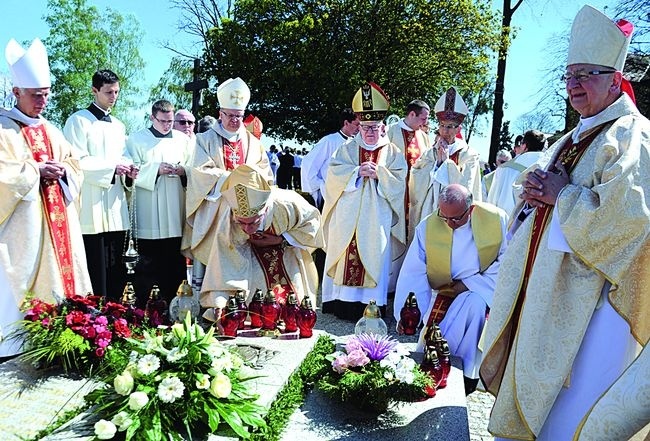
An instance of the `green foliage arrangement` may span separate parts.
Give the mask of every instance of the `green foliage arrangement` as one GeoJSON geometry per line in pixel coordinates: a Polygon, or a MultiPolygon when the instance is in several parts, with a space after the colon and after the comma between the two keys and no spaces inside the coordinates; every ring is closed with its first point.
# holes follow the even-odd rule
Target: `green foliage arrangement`
{"type": "Polygon", "coordinates": [[[372,334],[360,334],[350,338],[342,350],[332,353],[325,360],[331,366],[316,386],[330,397],[374,413],[384,413],[392,403],[419,401],[428,397],[426,390],[432,388],[433,384],[431,377],[422,371],[409,354],[397,341],[388,336],[379,336],[372,334]]]}
{"type": "Polygon", "coordinates": [[[214,337],[212,328],[206,332],[200,326],[192,324],[189,314],[184,323],[175,325],[158,335],[152,335],[145,331],[143,340],[127,339],[128,345],[122,349],[130,355],[128,363],[122,372],[108,381],[109,385],[86,394],[86,401],[93,406],[93,412],[102,418],[95,425],[95,434],[98,439],[112,439],[117,435],[128,441],[150,441],[196,439],[219,430],[230,429],[243,439],[249,439],[252,430],[265,428],[263,416],[265,408],[255,403],[258,397],[249,391],[246,382],[254,377],[245,375],[243,361],[234,349],[221,343],[214,337]]]}

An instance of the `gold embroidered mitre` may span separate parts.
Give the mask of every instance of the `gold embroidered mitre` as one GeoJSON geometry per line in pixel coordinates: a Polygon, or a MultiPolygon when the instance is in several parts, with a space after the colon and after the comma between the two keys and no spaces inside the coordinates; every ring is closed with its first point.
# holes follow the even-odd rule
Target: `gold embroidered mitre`
{"type": "Polygon", "coordinates": [[[263,211],[265,207],[271,192],[271,188],[262,175],[262,173],[252,166],[244,164],[233,170],[225,181],[222,187],[222,194],[225,200],[230,207],[235,216],[247,218],[257,216],[263,211]]]}
{"type": "Polygon", "coordinates": [[[352,109],[359,117],[360,121],[382,121],[386,115],[390,104],[388,96],[385,93],[378,85],[372,82],[367,82],[358,90],[353,99],[352,104],[352,109]]]}
{"type": "Polygon", "coordinates": [[[459,124],[461,124],[469,111],[463,99],[454,87],[450,87],[437,101],[434,110],[438,121],[453,121],[459,124]]]}

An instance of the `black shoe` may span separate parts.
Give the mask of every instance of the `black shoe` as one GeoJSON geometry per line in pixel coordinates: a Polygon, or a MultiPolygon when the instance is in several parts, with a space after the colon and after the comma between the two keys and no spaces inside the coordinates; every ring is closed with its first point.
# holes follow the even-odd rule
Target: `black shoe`
{"type": "Polygon", "coordinates": [[[474,379],[463,376],[464,382],[464,384],[466,396],[469,395],[476,390],[479,380],[478,378],[474,379]]]}

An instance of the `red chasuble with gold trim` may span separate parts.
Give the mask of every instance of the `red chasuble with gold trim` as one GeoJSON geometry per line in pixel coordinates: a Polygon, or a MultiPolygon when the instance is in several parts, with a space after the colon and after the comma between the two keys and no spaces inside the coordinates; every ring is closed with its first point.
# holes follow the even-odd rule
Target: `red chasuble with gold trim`
{"type": "MultiPolygon", "coordinates": [[[[359,256],[357,244],[356,231],[355,235],[352,239],[346,251],[343,280],[343,286],[364,286],[365,270],[359,256]]],[[[374,150],[367,150],[359,147],[359,165],[364,162],[372,162],[377,163],[380,150],[384,147],[381,147],[374,150]]],[[[363,179],[368,179],[367,177],[363,179]]]]}
{"type": "MultiPolygon", "coordinates": [[[[291,282],[291,280],[286,270],[283,259],[285,246],[284,243],[272,246],[258,247],[251,243],[251,247],[264,273],[267,289],[272,289],[279,304],[283,305],[286,304],[287,294],[292,291],[296,292],[291,282]]],[[[268,234],[277,235],[272,226],[264,232],[268,234]]]]}
{"type": "MultiPolygon", "coordinates": [[[[72,296],[76,294],[74,272],[72,261],[72,251],[66,206],[62,189],[58,181],[41,179],[40,187],[45,215],[54,249],[65,295],[72,296]]],[[[44,163],[54,156],[44,123],[36,126],[22,126],[21,131],[31,150],[35,161],[44,163]]]]}
{"type": "Polygon", "coordinates": [[[233,142],[229,141],[222,137],[223,147],[224,163],[227,171],[232,171],[240,165],[245,164],[245,158],[242,141],[241,139],[233,142]]]}

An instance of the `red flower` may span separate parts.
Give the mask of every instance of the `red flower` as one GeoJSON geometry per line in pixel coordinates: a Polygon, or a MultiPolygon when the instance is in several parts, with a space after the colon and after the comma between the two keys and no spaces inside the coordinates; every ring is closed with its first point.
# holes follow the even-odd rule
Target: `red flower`
{"type": "Polygon", "coordinates": [[[101,358],[102,357],[105,355],[105,349],[101,347],[99,347],[95,349],[95,354],[96,356],[101,358]]]}
{"type": "Polygon", "coordinates": [[[66,315],[66,324],[72,329],[76,331],[79,330],[86,325],[90,324],[90,315],[78,310],[73,310],[66,315]]]}
{"type": "Polygon", "coordinates": [[[102,311],[103,314],[116,318],[120,318],[127,311],[127,307],[121,304],[113,302],[107,302],[102,311]]]}
{"type": "Polygon", "coordinates": [[[121,338],[129,338],[131,335],[131,331],[128,326],[128,322],[124,319],[119,318],[115,321],[113,325],[114,326],[114,330],[117,336],[121,338]]]}

